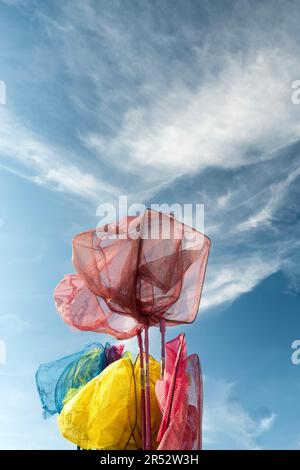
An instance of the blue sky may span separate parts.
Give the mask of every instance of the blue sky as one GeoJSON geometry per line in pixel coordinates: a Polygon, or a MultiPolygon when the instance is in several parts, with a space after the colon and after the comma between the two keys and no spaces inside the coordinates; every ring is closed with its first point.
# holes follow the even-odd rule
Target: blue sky
{"type": "MultiPolygon", "coordinates": [[[[169,339],[183,329],[187,335],[189,352],[200,353],[205,383],[204,448],[297,449],[300,445],[300,367],[291,363],[291,342],[300,338],[299,285],[300,107],[291,103],[291,82],[300,78],[299,59],[299,1],[166,0],[158,1],[73,1],[1,0],[0,5],[0,79],[6,82],[6,105],[0,105],[0,231],[1,285],[0,338],[6,349],[6,364],[0,364],[0,449],[74,448],[60,437],[55,418],[44,422],[33,379],[38,364],[78,350],[91,340],[106,341],[107,337],[89,333],[73,333],[61,320],[54,309],[52,290],[65,273],[73,271],[70,258],[72,235],[97,224],[96,207],[103,202],[116,203],[119,195],[127,195],[131,202],[158,203],[205,203],[205,232],[213,240],[202,303],[197,322],[189,327],[168,329],[169,339]]],[[[151,340],[153,354],[158,353],[158,333],[153,329],[151,340]]],[[[132,339],[127,346],[134,352],[136,344],[132,339]]]]}

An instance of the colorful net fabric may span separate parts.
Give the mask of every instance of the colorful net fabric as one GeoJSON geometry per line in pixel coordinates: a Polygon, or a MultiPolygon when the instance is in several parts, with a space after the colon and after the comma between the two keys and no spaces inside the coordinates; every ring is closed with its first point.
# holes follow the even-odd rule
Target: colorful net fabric
{"type": "Polygon", "coordinates": [[[131,358],[131,354],[128,352],[124,352],[124,345],[111,345],[105,349],[105,358],[106,362],[105,366],[107,367],[107,366],[125,356],[131,358]]]}
{"type": "MultiPolygon", "coordinates": [[[[134,363],[127,357],[119,360],[110,365],[100,374],[82,388],[71,400],[67,402],[58,418],[58,425],[63,436],[83,449],[122,450],[142,449],[141,435],[140,431],[141,427],[139,409],[140,411],[140,402],[139,359],[134,363]]],[[[151,408],[152,414],[151,418],[153,435],[153,445],[155,445],[155,438],[159,427],[161,415],[158,406],[155,394],[155,383],[160,375],[160,364],[150,357],[151,395],[151,408]]]]}
{"type": "Polygon", "coordinates": [[[166,344],[166,366],[164,378],[156,383],[156,393],[159,405],[163,416],[157,438],[159,443],[158,450],[197,450],[201,449],[202,410],[202,383],[199,359],[196,354],[186,357],[186,347],[184,335],[180,335],[176,338],[166,344]]]}
{"type": "Polygon", "coordinates": [[[169,324],[193,322],[198,311],[210,245],[209,239],[198,231],[178,221],[172,216],[147,209],[144,214],[135,217],[129,216],[116,223],[94,230],[82,233],[73,238],[73,263],[82,280],[95,297],[91,301],[86,293],[82,293],[83,285],[80,285],[75,297],[82,295],[83,300],[68,303],[70,307],[61,312],[60,293],[56,297],[58,309],[67,323],[80,329],[90,329],[108,332],[109,327],[115,333],[120,328],[119,317],[123,321],[136,321],[130,324],[128,335],[133,335],[139,324],[151,326],[158,323],[162,317],[169,324]],[[94,306],[90,308],[89,302],[93,302],[94,306]]]}
{"type": "Polygon", "coordinates": [[[162,343],[162,372],[164,361],[164,336],[165,326],[193,322],[198,312],[210,247],[210,240],[199,232],[175,219],[172,215],[165,214],[148,209],[140,216],[128,216],[117,222],[79,234],[73,238],[73,261],[77,274],[67,275],[55,289],[54,296],[57,309],[66,323],[77,329],[106,333],[123,340],[138,335],[142,359],[143,352],[141,331],[145,331],[145,366],[139,378],[140,371],[139,360],[134,367],[129,357],[114,362],[104,371],[85,385],[76,388],[77,393],[73,397],[73,388],[69,389],[62,402],[66,404],[58,420],[62,435],[84,449],[148,449],[155,448],[155,435],[160,449],[196,449],[201,446],[202,392],[199,361],[196,355],[187,358],[184,334],[167,344],[167,364],[164,379],[158,382],[156,389],[159,405],[158,409],[154,392],[154,385],[160,374],[157,366],[157,377],[152,371],[154,360],[148,366],[149,350],[148,328],[160,324],[162,343]],[[143,393],[141,393],[141,378],[143,383],[143,393]],[[149,375],[151,380],[149,398],[149,375]],[[143,438],[141,443],[141,429],[143,429],[143,438]]]}
{"type": "Polygon", "coordinates": [[[36,382],[37,388],[43,407],[45,418],[56,413],[60,413],[65,403],[77,393],[79,389],[96,376],[113,360],[117,360],[122,356],[123,350],[123,346],[110,346],[108,343],[104,346],[97,343],[93,343],[78,352],[49,363],[41,364],[38,369],[36,375],[36,382]]]}
{"type": "Polygon", "coordinates": [[[121,316],[110,311],[103,299],[90,291],[79,275],[67,274],[54,290],[54,298],[56,307],[62,318],[69,325],[79,330],[110,334],[118,339],[127,339],[135,336],[141,327],[134,318],[121,316]]]}

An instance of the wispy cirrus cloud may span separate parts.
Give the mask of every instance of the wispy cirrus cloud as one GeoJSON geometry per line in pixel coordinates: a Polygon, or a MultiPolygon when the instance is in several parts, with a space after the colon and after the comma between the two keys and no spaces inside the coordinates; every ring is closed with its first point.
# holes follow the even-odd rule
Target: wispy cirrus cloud
{"type": "Polygon", "coordinates": [[[221,259],[215,261],[212,269],[208,272],[204,296],[202,303],[201,308],[205,310],[211,307],[218,306],[232,302],[242,295],[254,289],[256,285],[279,270],[281,266],[279,259],[272,259],[268,256],[261,258],[258,254],[260,249],[257,249],[253,255],[229,255],[224,263],[221,259]]]}
{"type": "MultiPolygon", "coordinates": [[[[289,260],[295,252],[297,219],[283,242],[281,225],[282,211],[295,198],[299,169],[299,155],[288,156],[289,150],[300,137],[299,108],[290,102],[291,82],[298,74],[297,22],[291,11],[279,6],[281,13],[270,26],[268,19],[273,8],[270,1],[252,8],[251,2],[238,2],[230,15],[219,19],[214,7],[202,6],[201,14],[209,19],[200,29],[195,3],[188,2],[181,17],[160,15],[160,23],[156,22],[161,6],[154,9],[148,1],[133,14],[119,11],[115,3],[102,9],[102,3],[67,1],[58,6],[59,15],[42,8],[35,8],[34,21],[47,32],[47,40],[39,47],[45,57],[56,56],[56,67],[65,73],[61,84],[69,111],[76,116],[76,123],[69,137],[79,144],[75,147],[65,148],[40,137],[38,129],[32,129],[6,110],[0,116],[4,124],[0,147],[6,166],[39,184],[93,202],[113,202],[119,193],[128,194],[133,201],[151,201],[164,195],[166,202],[173,188],[177,188],[177,202],[182,200],[182,188],[193,177],[197,182],[190,190],[189,201],[206,203],[206,232],[214,240],[205,289],[203,306],[211,307],[233,301],[242,294],[251,290],[266,277],[281,269],[293,272],[289,260]],[[211,20],[221,33],[218,40],[208,25],[211,20]]],[[[42,73],[37,54],[30,63],[23,64],[28,75],[42,73]]]]}
{"type": "Polygon", "coordinates": [[[106,154],[111,162],[138,173],[146,175],[146,181],[171,181],[178,176],[202,171],[209,167],[234,168],[271,158],[274,150],[298,139],[300,134],[299,123],[295,117],[297,111],[291,104],[289,99],[290,87],[290,78],[296,74],[296,57],[290,57],[282,51],[262,50],[243,61],[230,59],[217,74],[199,78],[199,83],[196,89],[190,90],[180,83],[174,83],[164,95],[153,99],[149,106],[133,107],[126,112],[121,127],[115,135],[109,137],[93,133],[89,133],[82,137],[84,144],[99,155],[106,154]]]}
{"type": "Polygon", "coordinates": [[[99,199],[114,195],[116,192],[116,188],[85,170],[72,163],[72,156],[70,150],[56,146],[44,141],[34,132],[28,128],[6,109],[0,109],[0,116],[1,123],[0,150],[2,159],[5,163],[3,166],[6,170],[15,172],[21,176],[30,180],[39,185],[44,185],[49,187],[54,190],[72,194],[79,197],[83,197],[92,201],[99,201],[99,199]],[[14,166],[17,162],[18,167],[14,166]]]}
{"type": "MultiPolygon", "coordinates": [[[[202,34],[191,22],[188,32],[184,24],[175,35],[166,33],[169,22],[164,19],[161,30],[155,33],[149,7],[141,8],[140,14],[145,20],[142,30],[137,18],[129,29],[126,16],[120,18],[114,9],[107,9],[97,16],[97,7],[91,2],[66,4],[63,16],[59,22],[53,22],[51,18],[44,17],[50,38],[59,35],[64,46],[61,51],[63,61],[73,78],[72,96],[81,112],[90,114],[99,109],[99,115],[95,122],[96,130],[79,132],[80,140],[100,161],[107,159],[116,172],[133,173],[143,178],[143,185],[171,183],[177,176],[203,171],[208,167],[233,168],[272,158],[272,151],[299,139],[298,108],[291,105],[290,94],[291,79],[297,75],[297,54],[294,41],[284,27],[281,35],[285,40],[275,46],[263,42],[265,32],[254,25],[250,18],[252,30],[246,42],[249,26],[243,33],[238,24],[227,30],[225,22],[221,32],[224,45],[214,43],[208,33],[201,48],[202,34]],[[189,45],[188,53],[175,58],[168,56],[175,46],[183,44],[189,45]],[[231,43],[235,39],[244,46],[234,52],[231,43]],[[88,47],[92,36],[93,43],[102,45],[100,50],[88,47]],[[82,89],[82,76],[90,83],[91,88],[82,89]],[[94,107],[90,106],[88,93],[94,97],[94,107]],[[190,44],[186,43],[189,35],[194,38],[190,44]],[[173,65],[174,73],[170,81],[173,65]]],[[[257,15],[269,11],[267,5],[264,10],[258,8],[257,15]]],[[[286,28],[290,25],[289,18],[285,18],[286,28]]]]}
{"type": "Polygon", "coordinates": [[[274,425],[276,418],[276,414],[270,411],[253,415],[247,410],[236,396],[236,384],[225,380],[206,379],[206,405],[204,411],[203,426],[204,440],[203,444],[204,448],[241,450],[249,449],[247,450],[261,449],[260,439],[264,433],[269,432],[274,425]]]}

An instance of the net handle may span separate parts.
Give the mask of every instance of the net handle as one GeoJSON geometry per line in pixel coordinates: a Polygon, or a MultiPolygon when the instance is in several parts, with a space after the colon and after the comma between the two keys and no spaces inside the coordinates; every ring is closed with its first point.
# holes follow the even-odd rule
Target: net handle
{"type": "Polygon", "coordinates": [[[152,444],[151,419],[150,395],[150,382],[149,359],[149,327],[145,325],[145,410],[146,432],[146,450],[151,450],[152,444]]]}
{"type": "Polygon", "coordinates": [[[137,333],[138,345],[139,349],[140,367],[140,376],[141,398],[141,423],[142,443],[142,447],[144,451],[146,447],[146,432],[145,409],[145,380],[144,357],[143,344],[141,330],[137,333]]]}

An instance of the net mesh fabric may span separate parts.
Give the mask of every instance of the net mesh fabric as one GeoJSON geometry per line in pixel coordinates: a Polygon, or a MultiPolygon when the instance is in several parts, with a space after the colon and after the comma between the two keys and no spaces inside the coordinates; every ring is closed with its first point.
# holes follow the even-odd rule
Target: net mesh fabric
{"type": "Polygon", "coordinates": [[[166,366],[164,378],[156,383],[156,393],[158,401],[162,414],[162,419],[157,438],[159,450],[196,450],[201,449],[202,407],[202,382],[199,358],[196,354],[186,357],[186,348],[184,335],[179,335],[177,338],[167,343],[166,348],[166,366]]]}
{"type": "Polygon", "coordinates": [[[123,352],[123,346],[110,346],[108,342],[104,347],[98,343],[92,343],[80,351],[49,363],[41,364],[36,373],[36,382],[37,388],[42,404],[44,412],[44,417],[46,418],[56,413],[60,413],[65,403],[76,394],[78,390],[96,376],[111,362],[120,358],[123,352]]]}
{"type": "Polygon", "coordinates": [[[106,366],[107,366],[121,358],[123,356],[127,356],[128,353],[123,354],[124,352],[124,345],[110,345],[112,346],[106,348],[105,350],[105,354],[106,366]]]}
{"type": "Polygon", "coordinates": [[[119,339],[127,339],[135,336],[141,327],[136,320],[128,316],[127,317],[121,316],[110,310],[104,300],[100,297],[91,292],[79,275],[73,274],[67,274],[54,290],[54,299],[56,307],[62,318],[66,323],[75,328],[84,331],[91,331],[109,334],[119,339]]]}
{"type": "Polygon", "coordinates": [[[135,322],[131,324],[127,331],[128,336],[136,334],[139,325],[153,325],[158,323],[161,318],[165,319],[168,325],[179,323],[192,323],[198,311],[210,245],[209,239],[199,232],[177,220],[172,216],[148,209],[140,216],[128,216],[117,222],[98,229],[82,233],[73,238],[73,263],[81,278],[69,278],[69,280],[78,283],[82,280],[94,297],[90,297],[82,284],[73,299],[63,313],[60,302],[61,288],[56,294],[56,304],[65,321],[76,328],[107,332],[110,328],[114,335],[118,334],[120,326],[126,317],[135,322]],[[82,296],[82,301],[77,301],[78,296],[82,296]]]}
{"type": "MultiPolygon", "coordinates": [[[[140,383],[139,379],[140,369],[140,362],[138,357],[134,365],[129,357],[124,357],[109,366],[100,374],[82,388],[71,400],[67,402],[58,418],[58,425],[63,436],[67,439],[84,449],[125,450],[142,449],[141,434],[140,397],[140,383]]],[[[155,383],[160,375],[160,364],[150,356],[151,384],[151,408],[153,412],[151,418],[153,434],[153,446],[155,446],[155,439],[159,426],[161,417],[155,394],[155,383]]]]}

